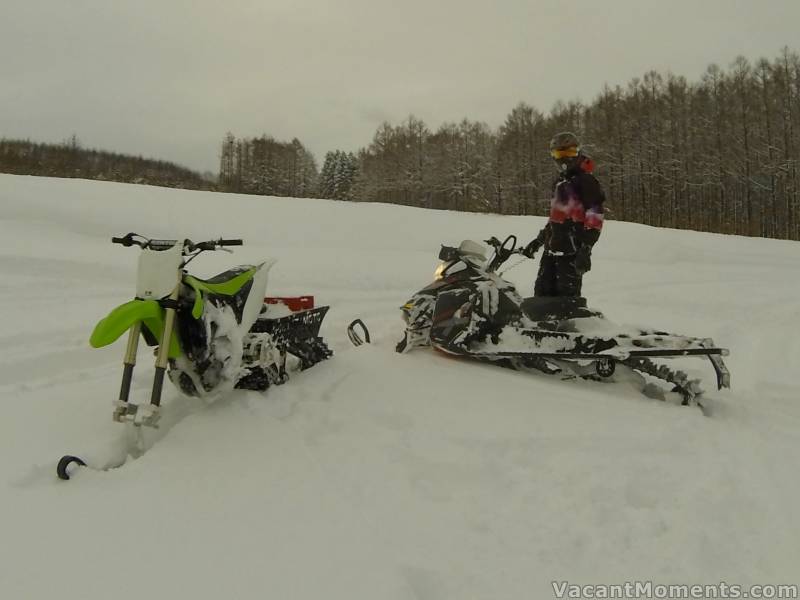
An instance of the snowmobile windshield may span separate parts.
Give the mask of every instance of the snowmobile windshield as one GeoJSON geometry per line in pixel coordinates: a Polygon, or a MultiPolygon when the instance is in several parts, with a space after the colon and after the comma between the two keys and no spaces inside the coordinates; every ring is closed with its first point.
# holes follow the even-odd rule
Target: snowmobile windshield
{"type": "Polygon", "coordinates": [[[442,246],[438,258],[442,261],[433,275],[436,282],[447,276],[471,266],[479,269],[484,267],[486,262],[485,249],[482,245],[471,240],[464,240],[458,247],[442,246]]]}
{"type": "Polygon", "coordinates": [[[485,262],[486,258],[486,250],[484,246],[472,240],[463,240],[458,249],[459,255],[463,258],[469,258],[474,261],[485,262]]]}
{"type": "Polygon", "coordinates": [[[457,247],[451,247],[442,245],[438,257],[441,261],[448,262],[460,260],[468,258],[476,262],[486,262],[486,252],[485,247],[478,243],[471,240],[465,240],[457,247]]]}

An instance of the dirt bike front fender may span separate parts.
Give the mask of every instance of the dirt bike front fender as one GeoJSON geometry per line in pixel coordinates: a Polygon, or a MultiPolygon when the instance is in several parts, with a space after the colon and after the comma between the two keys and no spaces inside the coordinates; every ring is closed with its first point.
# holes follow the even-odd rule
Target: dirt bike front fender
{"type": "MultiPolygon", "coordinates": [[[[165,310],[154,300],[142,300],[136,299],[119,306],[114,309],[103,319],[97,323],[90,338],[90,345],[95,348],[106,346],[114,342],[136,323],[140,322],[159,344],[164,330],[165,316],[165,310]]],[[[182,354],[176,330],[170,338],[169,358],[177,358],[182,354]]]]}

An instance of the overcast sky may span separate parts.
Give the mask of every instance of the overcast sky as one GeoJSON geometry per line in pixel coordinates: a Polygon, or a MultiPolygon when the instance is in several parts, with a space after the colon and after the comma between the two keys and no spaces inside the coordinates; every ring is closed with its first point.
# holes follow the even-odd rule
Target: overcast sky
{"type": "Polygon", "coordinates": [[[546,112],[558,98],[591,100],[605,84],[622,84],[650,69],[670,70],[696,81],[712,61],[726,67],[739,53],[751,59],[776,57],[784,45],[800,51],[800,0],[479,0],[306,0],[0,0],[0,136],[59,142],[75,132],[86,146],[171,160],[199,170],[218,171],[219,143],[227,130],[246,138],[266,133],[280,139],[299,138],[321,161],[327,149],[355,150],[368,144],[381,121],[398,122],[412,112],[435,130],[441,123],[466,117],[498,127],[512,107],[522,100],[546,112]]]}

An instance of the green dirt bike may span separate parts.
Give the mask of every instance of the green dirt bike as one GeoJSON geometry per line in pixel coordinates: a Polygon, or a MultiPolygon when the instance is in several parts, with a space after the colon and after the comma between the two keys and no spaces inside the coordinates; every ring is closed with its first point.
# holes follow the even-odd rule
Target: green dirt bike
{"type": "MultiPolygon", "coordinates": [[[[188,263],[204,252],[222,250],[243,244],[241,239],[204,241],[149,239],[133,232],[111,241],[124,247],[140,247],[135,298],[115,308],[97,324],[90,338],[91,345],[96,348],[110,345],[128,331],[120,393],[114,404],[114,421],[157,427],[165,373],[184,394],[191,396],[214,397],[235,388],[262,391],[273,385],[285,383],[291,372],[307,369],[333,354],[318,333],[328,306],[313,308],[313,296],[295,311],[277,299],[265,298],[267,275],[272,262],[234,267],[210,279],[201,279],[186,272],[188,263]],[[149,403],[130,402],[131,384],[140,340],[155,348],[155,373],[149,403]]],[[[75,456],[64,456],[58,466],[58,477],[69,479],[66,469],[71,463],[85,464],[75,456]]]]}

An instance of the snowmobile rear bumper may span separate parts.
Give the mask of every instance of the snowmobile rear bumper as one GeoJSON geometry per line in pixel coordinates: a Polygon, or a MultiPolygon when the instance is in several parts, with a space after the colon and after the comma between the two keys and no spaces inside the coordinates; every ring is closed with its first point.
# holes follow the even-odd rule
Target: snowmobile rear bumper
{"type": "Polygon", "coordinates": [[[719,355],[709,355],[709,358],[716,372],[718,389],[726,388],[730,388],[730,373],[726,366],[719,355]]]}

